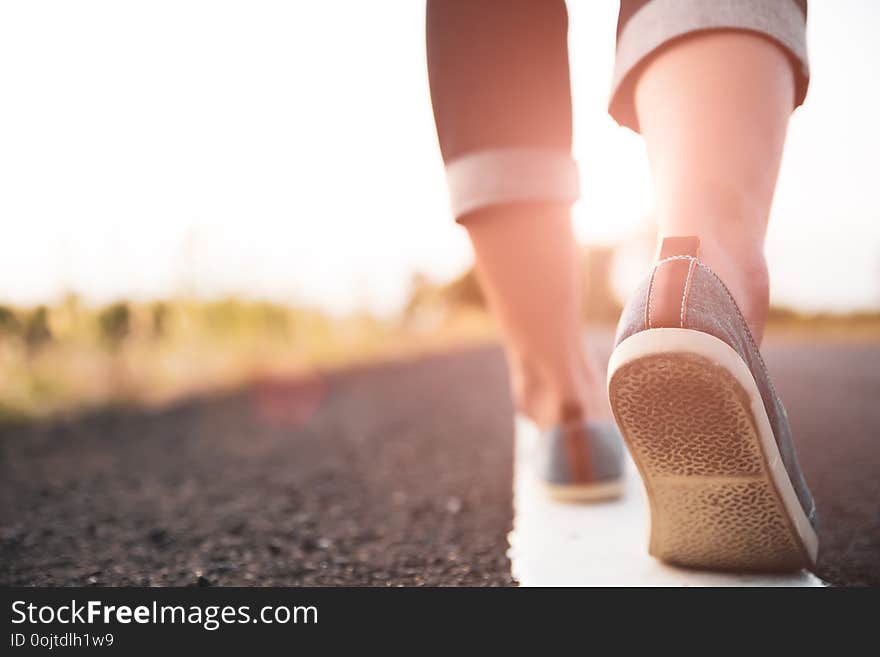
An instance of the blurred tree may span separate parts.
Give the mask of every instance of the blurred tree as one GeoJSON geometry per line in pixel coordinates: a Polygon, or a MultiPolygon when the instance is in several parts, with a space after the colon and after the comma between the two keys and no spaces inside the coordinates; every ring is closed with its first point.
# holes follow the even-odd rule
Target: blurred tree
{"type": "Polygon", "coordinates": [[[405,317],[411,317],[414,313],[432,311],[446,313],[465,308],[484,308],[486,302],[476,276],[475,270],[471,267],[457,278],[445,284],[439,285],[432,283],[425,275],[418,273],[413,275],[410,286],[411,291],[403,313],[405,317]]]}
{"type": "Polygon", "coordinates": [[[52,339],[52,334],[49,327],[48,314],[48,309],[44,306],[39,306],[30,314],[25,323],[23,331],[23,335],[28,351],[32,353],[39,349],[52,339]]]}
{"type": "Polygon", "coordinates": [[[130,324],[131,314],[128,304],[124,302],[119,302],[110,305],[101,311],[98,316],[98,322],[101,340],[112,349],[116,349],[128,335],[130,331],[130,324]]]}
{"type": "Polygon", "coordinates": [[[0,335],[18,335],[21,331],[21,324],[14,310],[6,306],[0,306],[0,335]]]}
{"type": "Polygon", "coordinates": [[[460,306],[482,308],[486,307],[486,302],[476,274],[475,268],[471,267],[466,271],[443,288],[443,295],[452,306],[460,306]]]}
{"type": "Polygon", "coordinates": [[[611,284],[611,269],[614,257],[614,251],[613,247],[591,246],[584,249],[582,269],[584,273],[583,294],[585,320],[589,322],[604,323],[615,323],[619,317],[622,309],[613,292],[611,284]]]}
{"type": "Polygon", "coordinates": [[[159,301],[152,304],[150,309],[151,321],[151,327],[152,337],[159,339],[165,337],[168,329],[168,324],[170,313],[170,308],[167,303],[159,301]]]}
{"type": "Polygon", "coordinates": [[[403,316],[408,317],[427,304],[431,302],[434,294],[434,288],[427,276],[419,272],[416,272],[411,276],[409,297],[403,311],[403,316]]]}
{"type": "Polygon", "coordinates": [[[70,340],[76,339],[77,333],[80,329],[83,312],[79,299],[75,293],[69,292],[64,295],[60,303],[49,309],[49,324],[53,337],[57,342],[66,343],[70,340]]]}

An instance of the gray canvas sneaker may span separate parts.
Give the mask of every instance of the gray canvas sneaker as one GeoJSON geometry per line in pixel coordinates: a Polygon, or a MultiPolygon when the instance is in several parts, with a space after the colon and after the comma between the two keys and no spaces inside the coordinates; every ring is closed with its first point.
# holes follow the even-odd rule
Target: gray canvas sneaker
{"type": "Polygon", "coordinates": [[[697,256],[699,241],[696,237],[665,238],[659,261],[624,309],[608,371],[608,390],[613,413],[645,484],[651,515],[650,553],[664,561],[691,567],[751,571],[785,571],[814,566],[818,550],[815,505],[798,464],[788,419],[745,321],[726,286],[697,256]]]}
{"type": "Polygon", "coordinates": [[[595,422],[578,418],[573,418],[549,429],[542,430],[524,416],[518,416],[516,422],[518,431],[531,452],[529,456],[537,477],[550,497],[564,502],[595,502],[613,499],[620,496],[624,491],[623,479],[624,447],[616,427],[610,422],[595,422]]]}

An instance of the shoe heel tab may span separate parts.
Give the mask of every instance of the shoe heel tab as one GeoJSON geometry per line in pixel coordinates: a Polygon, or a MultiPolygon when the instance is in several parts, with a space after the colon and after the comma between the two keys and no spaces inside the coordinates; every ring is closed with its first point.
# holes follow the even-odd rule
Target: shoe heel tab
{"type": "Polygon", "coordinates": [[[677,256],[687,256],[697,258],[699,254],[700,241],[698,236],[674,236],[663,238],[660,250],[659,260],[677,256]]]}
{"type": "Polygon", "coordinates": [[[690,285],[699,252],[700,240],[695,236],[664,237],[661,244],[659,260],[652,270],[645,306],[645,329],[664,328],[685,328],[690,285]]]}

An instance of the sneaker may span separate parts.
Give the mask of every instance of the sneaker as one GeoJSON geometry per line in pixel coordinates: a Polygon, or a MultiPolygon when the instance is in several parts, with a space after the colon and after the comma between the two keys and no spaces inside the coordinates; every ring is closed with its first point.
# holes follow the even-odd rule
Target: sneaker
{"type": "Polygon", "coordinates": [[[534,465],[536,475],[550,497],[558,501],[571,502],[594,502],[618,498],[624,491],[623,478],[624,448],[619,434],[613,423],[574,419],[549,429],[541,430],[531,420],[519,415],[516,420],[517,432],[525,438],[522,442],[529,446],[531,461],[534,465]]]}
{"type": "Polygon", "coordinates": [[[659,262],[623,311],[608,371],[608,391],[613,414],[641,475],[649,499],[651,518],[650,553],[663,561],[690,567],[746,571],[787,571],[814,566],[818,551],[816,508],[798,463],[788,419],[746,322],[726,287],[714,272],[697,258],[699,241],[695,236],[664,239],[659,262]]]}

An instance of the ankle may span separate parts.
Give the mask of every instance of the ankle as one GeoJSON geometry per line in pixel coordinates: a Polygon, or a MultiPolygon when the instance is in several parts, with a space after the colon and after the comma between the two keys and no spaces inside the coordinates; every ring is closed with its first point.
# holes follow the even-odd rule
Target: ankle
{"type": "Polygon", "coordinates": [[[730,292],[743,315],[756,342],[760,345],[769,308],[769,274],[761,240],[748,241],[740,236],[726,237],[704,232],[703,234],[698,233],[701,241],[700,248],[700,260],[716,273],[730,292]]]}
{"type": "Polygon", "coordinates": [[[574,349],[568,358],[557,363],[553,363],[519,354],[507,354],[510,369],[512,394],[517,411],[527,416],[543,429],[577,419],[606,420],[609,416],[604,385],[596,369],[582,349],[574,349]]]}

